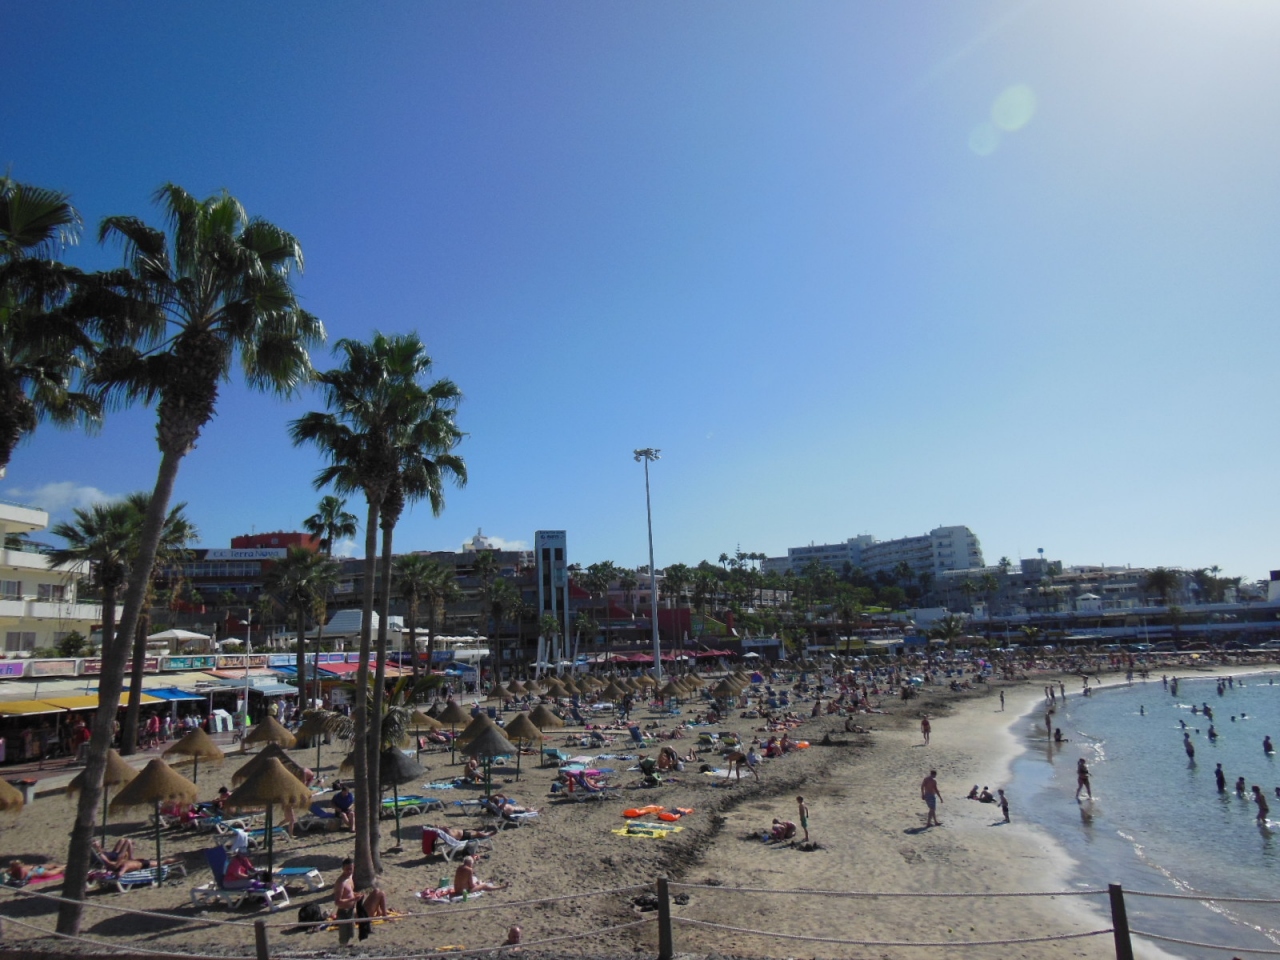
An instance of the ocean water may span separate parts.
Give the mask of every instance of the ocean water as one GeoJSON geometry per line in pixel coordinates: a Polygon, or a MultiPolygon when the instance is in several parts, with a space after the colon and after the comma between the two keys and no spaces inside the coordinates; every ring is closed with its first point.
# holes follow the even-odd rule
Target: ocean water
{"type": "MultiPolygon", "coordinates": [[[[1214,678],[1181,679],[1175,697],[1157,677],[1128,686],[1108,684],[1088,698],[1079,696],[1080,683],[1068,684],[1069,700],[1058,699],[1054,721],[1069,742],[1057,746],[1046,739],[1042,708],[1019,721],[1016,730],[1027,749],[1014,763],[1011,799],[1014,816],[1037,824],[1054,836],[1079,864],[1073,883],[1086,888],[1120,882],[1125,889],[1187,894],[1280,899],[1280,760],[1263,752],[1264,735],[1280,745],[1280,676],[1262,675],[1241,679],[1219,696],[1214,678]],[[1090,769],[1094,800],[1075,801],[1076,762],[1083,756],[1090,769]],[[1258,827],[1250,785],[1263,788],[1271,808],[1271,828],[1258,827]],[[1209,719],[1190,710],[1205,703],[1212,709],[1218,740],[1208,739],[1209,719]],[[1196,751],[1194,764],[1185,754],[1181,721],[1185,721],[1196,751]],[[1226,793],[1217,792],[1214,770],[1220,762],[1227,777],[1226,793]],[[1244,798],[1233,791],[1239,775],[1247,780],[1244,798]]],[[[1130,928],[1201,942],[1271,950],[1280,949],[1280,905],[1212,903],[1208,900],[1174,901],[1125,896],[1130,928]]],[[[1164,950],[1187,957],[1203,957],[1204,950],[1160,943],[1164,950]]]]}

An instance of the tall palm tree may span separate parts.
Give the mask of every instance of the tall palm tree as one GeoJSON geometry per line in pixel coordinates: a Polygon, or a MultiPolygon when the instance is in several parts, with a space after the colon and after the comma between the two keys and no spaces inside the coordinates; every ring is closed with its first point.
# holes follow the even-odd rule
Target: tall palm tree
{"type": "Polygon", "coordinates": [[[491,613],[491,594],[492,586],[498,573],[498,565],[492,550],[482,550],[477,553],[472,565],[472,576],[480,582],[480,594],[482,616],[486,621],[483,628],[488,633],[487,620],[491,613]]]}
{"type": "MultiPolygon", "coordinates": [[[[425,496],[436,515],[443,509],[443,481],[465,484],[465,463],[450,452],[463,436],[452,420],[460,392],[449,380],[425,386],[419,381],[430,372],[431,361],[416,334],[386,336],[379,333],[367,344],[345,338],[335,346],[344,364],[317,376],[330,412],[312,412],[290,424],[294,443],[315,443],[330,463],[315,479],[318,488],[332,484],[339,493],[363,492],[366,499],[364,581],[357,689],[368,689],[370,660],[374,655],[372,631],[375,576],[381,581],[383,605],[373,681],[378,691],[385,676],[386,628],[390,589],[392,536],[394,524],[407,501],[425,496]],[[382,529],[382,566],[378,570],[378,531],[382,529]],[[390,523],[382,523],[384,510],[390,523]]],[[[380,711],[371,712],[358,696],[353,713],[357,819],[355,873],[357,886],[369,886],[376,878],[378,819],[373,799],[377,776],[380,711]]]]}
{"type": "Polygon", "coordinates": [[[1162,605],[1167,605],[1170,595],[1180,587],[1180,578],[1177,571],[1163,567],[1156,567],[1147,572],[1141,581],[1144,590],[1155,594],[1159,599],[1162,605]]]}
{"type": "Polygon", "coordinates": [[[49,552],[48,561],[52,568],[73,563],[88,563],[90,567],[90,581],[100,591],[102,608],[102,633],[104,650],[114,649],[117,598],[128,577],[133,545],[136,541],[138,515],[123,500],[74,510],[72,522],[59,522],[50,532],[66,541],[66,546],[49,552]]]}
{"type": "Polygon", "coordinates": [[[77,242],[81,220],[66,194],[17,182],[0,175],[0,469],[6,467],[18,442],[33,432],[42,419],[64,426],[80,422],[88,426],[96,425],[102,412],[99,403],[90,394],[74,388],[94,345],[83,324],[60,309],[81,274],[51,259],[65,245],[77,242]]]}
{"type": "Polygon", "coordinates": [[[493,583],[489,592],[489,603],[494,625],[493,638],[496,644],[495,669],[495,680],[500,682],[502,678],[502,670],[504,658],[504,644],[502,638],[502,629],[504,624],[509,621],[520,598],[519,592],[511,582],[499,576],[493,583]]]}
{"type": "Polygon", "coordinates": [[[409,648],[412,660],[412,673],[415,683],[420,673],[420,664],[417,648],[417,626],[421,604],[426,595],[427,589],[426,584],[433,566],[440,566],[437,562],[420,554],[409,554],[394,559],[395,591],[406,604],[408,609],[409,648]]]}
{"type": "Polygon", "coordinates": [[[634,615],[636,611],[633,601],[635,593],[639,586],[639,581],[635,571],[629,568],[619,570],[618,577],[619,586],[624,596],[624,602],[634,615]]]}
{"type": "Polygon", "coordinates": [[[327,556],[332,556],[332,549],[335,542],[341,539],[353,538],[359,530],[359,520],[357,516],[346,511],[346,499],[331,495],[325,495],[318,503],[317,512],[303,520],[303,526],[306,531],[319,539],[321,551],[327,556]]]}
{"type": "Polygon", "coordinates": [[[285,609],[296,616],[297,630],[296,665],[300,706],[305,701],[306,681],[306,625],[308,617],[315,612],[318,600],[324,597],[338,583],[339,565],[329,557],[299,546],[289,547],[285,557],[278,561],[264,578],[264,587],[278,596],[285,609]]]}
{"type": "MultiPolygon", "coordinates": [[[[156,194],[170,234],[131,216],[108,217],[101,224],[98,238],[122,243],[126,267],[87,279],[67,307],[74,315],[91,317],[104,344],[93,378],[109,403],[156,402],[160,467],[139,537],[137,571],[127,587],[117,639],[134,635],[181,463],[215,413],[220,385],[229,378],[236,359],[250,388],[288,396],[310,378],[309,346],[324,341],[323,325],[300,307],[291,284],[293,271],[302,267],[301,246],[289,233],[263,220],[249,217],[239,202],[225,192],[201,201],[174,184],[165,184],[156,194]]],[[[72,935],[79,931],[96,809],[100,805],[103,774],[123,678],[124,651],[105,652],[86,770],[69,847],[63,894],[57,932],[72,935]]]]}
{"type": "MultiPolygon", "coordinates": [[[[151,573],[147,576],[142,611],[134,631],[131,669],[129,681],[130,694],[121,731],[120,751],[123,756],[136,752],[143,688],[147,636],[150,631],[150,620],[148,612],[154,604],[155,575],[163,570],[176,577],[183,577],[182,563],[189,557],[188,545],[199,539],[198,530],[185,514],[186,502],[174,505],[165,519],[151,573]]],[[[127,496],[125,501],[136,516],[135,534],[139,535],[150,503],[150,495],[144,492],[136,492],[127,496]]],[[[132,547],[136,551],[138,547],[136,537],[132,547]]]]}
{"type": "Polygon", "coordinates": [[[448,605],[457,602],[463,598],[463,593],[457,583],[456,572],[453,567],[432,561],[433,566],[428,572],[423,584],[424,596],[427,602],[427,625],[428,629],[427,662],[429,670],[435,655],[435,634],[445,623],[448,605]]]}

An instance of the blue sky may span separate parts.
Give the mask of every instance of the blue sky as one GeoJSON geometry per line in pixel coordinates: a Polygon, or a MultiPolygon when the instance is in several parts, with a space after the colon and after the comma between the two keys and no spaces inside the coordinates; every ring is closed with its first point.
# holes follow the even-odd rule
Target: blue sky
{"type": "MultiPolygon", "coordinates": [[[[335,339],[417,328],[437,366],[463,389],[469,487],[450,492],[443,517],[415,509],[396,534],[401,549],[454,549],[478,527],[509,542],[529,542],[536,528],[568,529],[573,559],[646,562],[643,475],[632,448],[661,447],[652,482],[658,565],[870,534],[887,539],[959,522],[976,530],[989,560],[1045,553],[1072,563],[1214,565],[1253,578],[1280,564],[1275,419],[1280,232],[1280,6],[1263,0],[1049,4],[990,1],[940,4],[800,3],[159,4],[119,2],[11,5],[0,162],[18,179],[71,192],[88,225],[111,213],[155,217],[150,192],[169,179],[202,196],[222,188],[301,239],[307,262],[298,290],[335,339]]],[[[314,507],[315,454],[289,446],[286,422],[320,403],[315,393],[285,404],[231,385],[177,485],[209,547],[251,530],[294,529],[314,507]]],[[[151,487],[158,460],[151,410],[115,415],[95,438],[45,428],[17,451],[0,496],[65,505],[151,487]]],[[[91,230],[66,258],[83,267],[116,266],[119,251],[97,247],[91,230]]]]}

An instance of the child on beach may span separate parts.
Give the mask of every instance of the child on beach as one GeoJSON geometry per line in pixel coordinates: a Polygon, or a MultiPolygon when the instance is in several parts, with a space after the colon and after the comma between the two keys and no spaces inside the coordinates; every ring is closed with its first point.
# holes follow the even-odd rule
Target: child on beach
{"type": "Polygon", "coordinates": [[[798,795],[797,800],[800,825],[804,833],[803,842],[808,843],[810,840],[808,829],[808,823],[809,809],[803,797],[798,795]]]}

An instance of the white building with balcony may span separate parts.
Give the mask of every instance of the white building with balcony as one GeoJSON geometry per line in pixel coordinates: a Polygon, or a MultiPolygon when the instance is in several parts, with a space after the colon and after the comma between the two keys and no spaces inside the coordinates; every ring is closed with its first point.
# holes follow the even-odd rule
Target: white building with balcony
{"type": "Polygon", "coordinates": [[[49,525],[49,513],[37,508],[0,500],[0,590],[0,653],[9,656],[29,654],[37,648],[51,647],[73,630],[87,637],[101,620],[101,605],[77,602],[76,591],[79,578],[88,574],[87,564],[78,564],[52,568],[41,548],[20,539],[20,535],[44,531],[49,525]]]}

